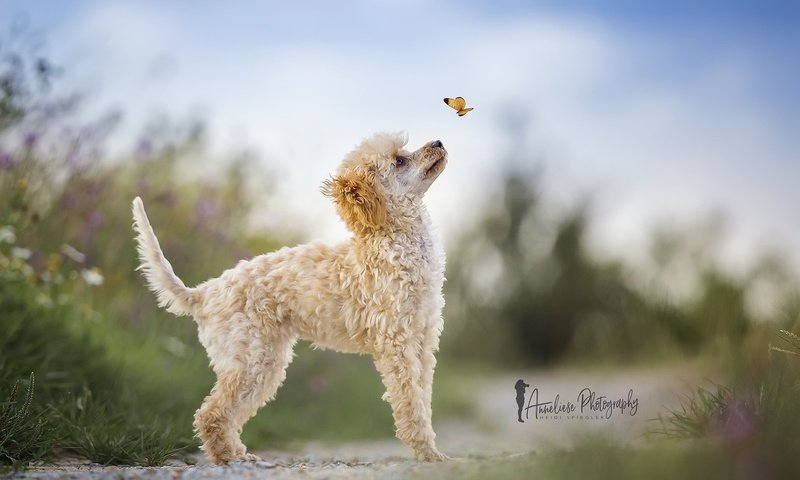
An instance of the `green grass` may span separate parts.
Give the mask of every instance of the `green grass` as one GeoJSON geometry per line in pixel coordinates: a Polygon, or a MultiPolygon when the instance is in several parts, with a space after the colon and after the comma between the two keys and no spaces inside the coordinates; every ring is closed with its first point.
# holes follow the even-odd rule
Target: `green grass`
{"type": "Polygon", "coordinates": [[[180,438],[173,432],[168,421],[157,417],[149,421],[142,421],[141,412],[130,409],[123,414],[119,411],[113,411],[108,404],[92,405],[88,391],[80,399],[85,402],[77,409],[63,409],[53,408],[51,412],[56,423],[65,435],[61,448],[79,456],[90,459],[94,462],[106,465],[116,464],[131,465],[160,465],[168,458],[189,449],[193,442],[186,437],[180,438]],[[138,414],[136,418],[127,415],[138,414]]]}
{"type": "Polygon", "coordinates": [[[33,402],[33,394],[35,386],[35,377],[32,372],[22,392],[21,390],[22,381],[16,381],[10,391],[7,398],[0,404],[0,465],[5,465],[15,469],[19,468],[30,459],[43,459],[49,454],[52,448],[52,438],[49,434],[49,427],[41,413],[33,413],[31,410],[33,402]]]}
{"type": "Polygon", "coordinates": [[[136,375],[112,361],[104,348],[98,345],[90,336],[79,334],[69,324],[83,321],[81,309],[69,302],[58,305],[42,301],[43,290],[12,271],[5,271],[0,276],[0,309],[3,313],[3,330],[0,338],[0,398],[6,398],[2,410],[4,426],[0,456],[0,463],[16,467],[32,461],[46,460],[54,446],[100,463],[159,464],[168,456],[193,444],[189,428],[178,429],[177,412],[158,408],[164,395],[139,381],[136,375]],[[23,378],[30,378],[25,384],[24,395],[20,395],[23,378]]]}
{"type": "Polygon", "coordinates": [[[713,424],[734,396],[731,389],[723,385],[717,385],[715,389],[708,389],[700,386],[690,395],[686,396],[679,409],[673,409],[658,415],[658,426],[651,428],[650,433],[656,436],[662,436],[670,438],[700,438],[709,434],[713,428],[713,424]]]}

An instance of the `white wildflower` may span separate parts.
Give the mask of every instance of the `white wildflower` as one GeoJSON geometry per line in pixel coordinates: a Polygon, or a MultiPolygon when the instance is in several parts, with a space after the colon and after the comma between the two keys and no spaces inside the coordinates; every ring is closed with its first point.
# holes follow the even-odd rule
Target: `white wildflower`
{"type": "Polygon", "coordinates": [[[83,279],[88,285],[95,286],[102,285],[104,281],[104,277],[96,267],[91,269],[85,269],[81,271],[81,275],[83,279]]]}
{"type": "Polygon", "coordinates": [[[11,244],[15,243],[16,239],[15,232],[13,226],[7,225],[0,227],[0,243],[7,243],[11,244]]]}
{"type": "Polygon", "coordinates": [[[167,336],[164,341],[164,348],[171,353],[177,357],[181,358],[186,357],[188,350],[188,346],[183,342],[179,339],[173,336],[167,336]]]}
{"type": "Polygon", "coordinates": [[[49,296],[42,293],[38,293],[36,297],[36,303],[44,307],[48,307],[48,308],[53,306],[53,302],[51,298],[49,296]]]}
{"type": "Polygon", "coordinates": [[[82,263],[86,260],[86,256],[82,253],[73,247],[67,244],[63,244],[61,247],[61,252],[66,256],[74,261],[78,263],[82,263]]]}
{"type": "Polygon", "coordinates": [[[13,247],[11,251],[11,255],[16,258],[18,258],[23,260],[27,260],[32,255],[32,251],[30,249],[19,247],[13,247]]]}

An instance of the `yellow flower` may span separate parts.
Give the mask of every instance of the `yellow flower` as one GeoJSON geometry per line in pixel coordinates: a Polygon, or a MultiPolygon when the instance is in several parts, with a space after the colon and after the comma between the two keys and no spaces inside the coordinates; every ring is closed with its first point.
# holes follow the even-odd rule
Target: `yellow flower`
{"type": "Polygon", "coordinates": [[[52,253],[48,256],[47,265],[47,270],[52,273],[56,272],[60,269],[62,262],[62,256],[56,253],[52,253]]]}
{"type": "Polygon", "coordinates": [[[26,178],[21,178],[17,180],[16,184],[16,188],[21,191],[23,191],[27,190],[28,186],[28,182],[26,178]]]}

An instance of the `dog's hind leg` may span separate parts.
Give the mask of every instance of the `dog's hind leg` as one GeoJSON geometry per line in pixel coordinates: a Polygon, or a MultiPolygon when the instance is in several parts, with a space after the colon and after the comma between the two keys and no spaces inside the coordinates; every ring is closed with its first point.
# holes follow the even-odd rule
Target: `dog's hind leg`
{"type": "Polygon", "coordinates": [[[218,373],[217,382],[211,392],[195,415],[195,429],[203,444],[202,448],[214,463],[224,463],[237,460],[253,461],[259,458],[249,453],[240,439],[242,428],[246,421],[254,415],[260,407],[273,398],[286,376],[286,369],[291,361],[294,338],[271,339],[267,341],[260,341],[257,337],[251,339],[252,342],[239,359],[243,365],[243,369],[218,373]]]}
{"type": "Polygon", "coordinates": [[[236,430],[230,416],[231,412],[231,407],[234,403],[234,396],[231,391],[234,390],[237,380],[234,374],[219,376],[211,392],[204,400],[202,405],[195,414],[194,427],[196,434],[202,442],[201,448],[212,462],[219,464],[238,459],[236,441],[236,430]]]}
{"type": "Polygon", "coordinates": [[[297,338],[292,337],[272,340],[264,346],[264,351],[260,351],[261,359],[250,366],[249,372],[250,380],[245,387],[239,392],[239,403],[234,411],[237,430],[236,442],[240,452],[248,457],[247,460],[258,460],[257,456],[250,454],[246,454],[246,447],[241,443],[240,437],[244,424],[257,413],[258,409],[274,399],[278,390],[286,378],[286,370],[293,357],[293,348],[297,338]]]}

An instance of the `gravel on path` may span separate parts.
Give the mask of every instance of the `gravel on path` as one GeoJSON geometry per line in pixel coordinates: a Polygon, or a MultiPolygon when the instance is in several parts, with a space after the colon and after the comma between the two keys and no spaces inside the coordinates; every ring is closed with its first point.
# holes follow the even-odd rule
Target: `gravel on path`
{"type": "Polygon", "coordinates": [[[65,459],[54,465],[35,466],[11,476],[14,480],[94,479],[107,478],[130,479],[235,479],[268,478],[275,479],[454,478],[477,473],[488,462],[504,462],[531,452],[538,452],[552,447],[569,448],[571,442],[585,434],[597,432],[624,443],[634,444],[641,441],[653,418],[666,408],[677,406],[681,396],[701,384],[711,384],[696,368],[671,368],[601,371],[567,371],[511,372],[486,381],[472,394],[476,413],[471,419],[448,420],[436,424],[439,449],[454,458],[450,461],[433,464],[417,463],[409,450],[396,439],[330,444],[311,442],[294,451],[265,451],[257,453],[266,461],[251,463],[238,462],[223,466],[209,464],[199,453],[190,457],[194,465],[175,460],[161,467],[106,466],[65,459]],[[518,423],[514,384],[519,377],[531,386],[526,394],[526,403],[534,388],[538,391],[540,402],[553,401],[557,394],[562,405],[572,401],[579,408],[578,394],[586,388],[609,399],[627,398],[630,390],[638,401],[637,413],[615,412],[609,419],[594,414],[587,420],[576,414],[536,418],[531,410],[525,423],[518,423]]]}

